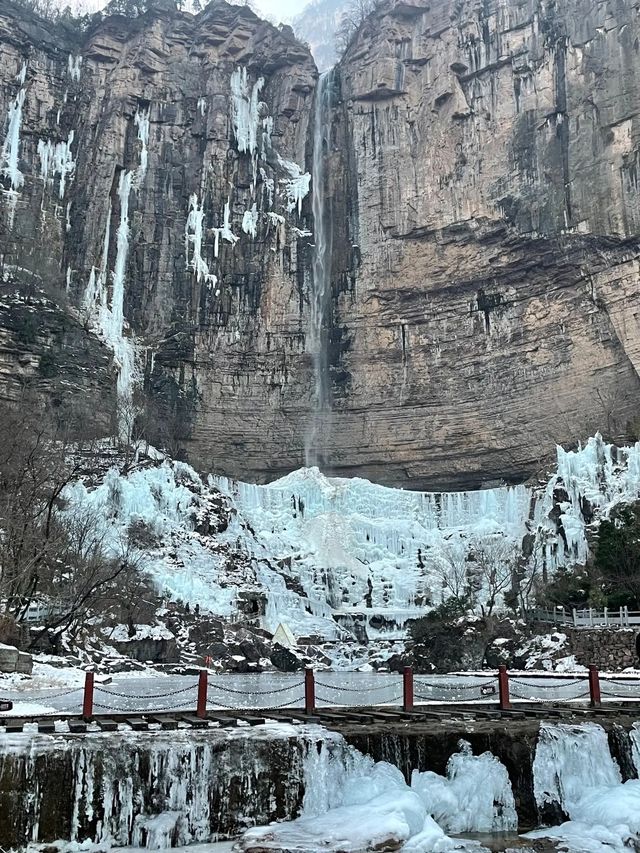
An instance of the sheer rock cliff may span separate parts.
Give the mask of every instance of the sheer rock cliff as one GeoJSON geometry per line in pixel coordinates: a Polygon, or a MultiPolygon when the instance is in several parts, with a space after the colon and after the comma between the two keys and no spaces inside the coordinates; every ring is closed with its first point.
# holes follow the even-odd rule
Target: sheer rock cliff
{"type": "MultiPolygon", "coordinates": [[[[331,291],[326,320],[331,411],[320,425],[328,470],[413,488],[464,489],[499,480],[520,481],[533,474],[557,444],[571,445],[599,429],[615,440],[635,433],[640,412],[639,246],[640,30],[638,2],[459,0],[385,0],[362,26],[331,78],[327,194],[333,246],[331,291]]],[[[116,419],[129,429],[135,411],[158,442],[184,447],[195,466],[247,479],[265,481],[301,465],[313,407],[314,365],[309,342],[313,239],[310,181],[316,72],[312,57],[287,28],[276,29],[247,10],[217,0],[196,17],[159,5],[138,18],[108,17],[83,33],[39,20],[7,0],[0,0],[0,183],[0,395],[14,397],[25,383],[58,395],[79,389],[106,423],[116,419]]]]}
{"type": "MultiPolygon", "coordinates": [[[[569,446],[596,429],[615,435],[635,432],[639,398],[640,330],[638,323],[640,202],[638,175],[640,143],[640,29],[637,2],[611,4],[594,0],[458,3],[397,0],[383,5],[361,28],[336,73],[335,161],[348,176],[347,240],[340,225],[335,236],[333,304],[335,397],[334,458],[341,471],[416,487],[471,486],[494,478],[515,481],[532,474],[555,442],[569,446]]],[[[335,204],[343,191],[336,183],[335,204]]]]}

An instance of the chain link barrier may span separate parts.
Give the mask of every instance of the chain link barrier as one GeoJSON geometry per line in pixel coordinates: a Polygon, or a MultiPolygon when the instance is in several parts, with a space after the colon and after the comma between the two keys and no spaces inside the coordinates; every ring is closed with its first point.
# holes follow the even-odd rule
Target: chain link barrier
{"type": "Polygon", "coordinates": [[[186,693],[197,688],[199,683],[195,683],[186,687],[162,693],[154,694],[135,694],[123,693],[112,690],[108,690],[98,685],[94,685],[94,691],[103,693],[110,696],[127,699],[136,699],[141,700],[159,698],[165,698],[186,693]]]}
{"type": "MultiPolygon", "coordinates": [[[[316,693],[316,700],[328,703],[329,705],[347,709],[360,710],[368,710],[366,709],[374,710],[375,706],[367,705],[344,705],[336,706],[335,699],[316,693]]],[[[398,694],[384,701],[384,705],[402,701],[403,697],[402,694],[398,694]]]]}
{"type": "Polygon", "coordinates": [[[542,690],[558,690],[570,686],[581,685],[589,678],[585,674],[584,678],[576,679],[553,685],[537,683],[528,683],[515,678],[509,678],[509,684],[527,688],[535,687],[542,690]]]}
{"type": "MultiPolygon", "coordinates": [[[[433,703],[434,701],[434,697],[432,696],[425,696],[421,694],[415,692],[414,696],[414,700],[418,700],[423,701],[429,703],[433,703]]],[[[456,703],[452,703],[450,704],[454,704],[456,703]]]]}
{"type": "Polygon", "coordinates": [[[625,693],[621,693],[616,690],[611,691],[606,689],[606,685],[601,682],[600,687],[602,696],[606,696],[608,698],[631,699],[636,699],[640,698],[640,694],[637,689],[634,691],[625,693]]]}
{"type": "Polygon", "coordinates": [[[279,694],[294,689],[304,686],[304,682],[296,682],[283,688],[278,688],[271,690],[261,691],[252,689],[238,690],[231,688],[222,686],[215,682],[209,681],[207,686],[212,689],[217,689],[223,692],[238,695],[251,695],[262,696],[279,694]]]}
{"type": "Polygon", "coordinates": [[[144,715],[150,715],[179,712],[184,713],[191,713],[193,709],[186,707],[182,704],[167,708],[128,709],[94,701],[93,706],[96,708],[104,709],[115,713],[119,715],[127,715],[131,716],[144,715]]]}
{"type": "Polygon", "coordinates": [[[262,706],[259,708],[243,708],[242,706],[225,704],[216,700],[212,700],[212,706],[208,705],[207,710],[209,712],[217,710],[246,711],[248,715],[259,713],[260,711],[277,710],[296,707],[303,703],[305,699],[304,694],[293,698],[285,703],[267,706],[262,706]]]}
{"type": "Polygon", "coordinates": [[[437,684],[425,682],[418,679],[414,679],[414,685],[426,690],[440,690],[452,692],[456,692],[474,690],[481,690],[486,687],[491,686],[495,686],[497,682],[497,678],[477,684],[448,685],[444,684],[437,684]]]}
{"type": "Polygon", "coordinates": [[[359,693],[357,694],[368,693],[384,690],[393,689],[394,685],[392,682],[382,685],[365,688],[352,688],[333,685],[322,682],[315,680],[315,685],[324,688],[332,690],[336,692],[359,693]]]}
{"type": "MultiPolygon", "coordinates": [[[[219,710],[252,713],[304,706],[304,681],[296,681],[283,687],[265,690],[239,689],[227,686],[216,680],[208,680],[208,706],[211,711],[219,710]],[[257,697],[282,697],[282,701],[277,701],[269,705],[246,707],[231,698],[225,702],[218,699],[218,694],[227,694],[231,697],[242,696],[249,702],[255,702],[257,697]],[[286,696],[294,691],[296,696],[286,696]]],[[[389,705],[403,701],[403,693],[397,692],[398,682],[390,680],[383,684],[358,687],[344,686],[316,680],[316,700],[329,706],[358,710],[372,709],[375,705],[350,702],[350,696],[371,696],[371,702],[375,701],[373,694],[379,694],[378,705],[389,705]],[[392,696],[381,695],[384,691],[395,691],[392,696]],[[346,694],[342,702],[338,694],[346,694]]],[[[110,697],[130,701],[146,702],[184,696],[184,702],[191,701],[185,696],[198,689],[198,681],[183,687],[154,694],[126,693],[95,684],[94,690],[106,701],[94,701],[95,708],[121,715],[187,713],[195,709],[186,708],[182,702],[162,709],[118,707],[107,702],[110,697]]],[[[510,691],[513,698],[535,703],[549,702],[554,700],[568,702],[590,698],[590,689],[573,695],[563,695],[566,688],[584,687],[588,678],[586,674],[581,677],[565,680],[555,684],[539,683],[535,678],[528,682],[518,678],[509,678],[510,691]],[[527,694],[543,692],[547,698],[527,694]],[[561,694],[555,697],[548,695],[551,690],[561,694]]],[[[428,703],[442,701],[450,704],[487,698],[487,694],[482,692],[485,688],[496,687],[498,679],[494,678],[474,683],[451,684],[431,682],[418,678],[414,678],[415,700],[428,703]],[[461,694],[467,698],[458,699],[461,694]]],[[[609,698],[639,698],[640,679],[623,680],[601,677],[600,684],[603,695],[609,698]],[[624,688],[632,693],[620,695],[615,692],[615,688],[624,688]]],[[[74,695],[83,692],[83,686],[50,693],[45,693],[27,697],[31,700],[45,701],[74,695]]]]}
{"type": "Polygon", "coordinates": [[[540,702],[549,703],[550,701],[567,702],[591,696],[590,690],[583,691],[574,695],[558,697],[555,701],[553,697],[544,698],[537,696],[533,696],[523,693],[521,693],[517,691],[511,691],[512,698],[533,702],[540,702]]]}
{"type": "Polygon", "coordinates": [[[55,699],[71,695],[78,692],[81,692],[85,689],[82,687],[70,689],[55,693],[48,693],[40,695],[33,695],[29,693],[23,697],[23,696],[11,700],[16,702],[25,701],[38,701],[48,699],[55,699]]]}
{"type": "MultiPolygon", "coordinates": [[[[557,691],[569,687],[583,686],[588,678],[585,674],[583,678],[568,680],[560,684],[553,685],[537,683],[530,683],[514,678],[509,678],[509,684],[510,692],[513,698],[534,702],[541,702],[552,701],[554,697],[543,698],[538,696],[532,696],[523,691],[557,691]]],[[[591,696],[590,689],[585,692],[581,692],[574,695],[562,695],[555,697],[557,701],[571,701],[591,696]]]]}

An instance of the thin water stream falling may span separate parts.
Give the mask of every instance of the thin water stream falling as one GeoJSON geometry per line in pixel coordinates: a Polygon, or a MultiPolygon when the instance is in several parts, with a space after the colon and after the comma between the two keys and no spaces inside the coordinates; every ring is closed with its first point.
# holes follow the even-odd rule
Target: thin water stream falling
{"type": "Polygon", "coordinates": [[[332,71],[327,71],[319,77],[314,113],[314,135],[312,177],[312,206],[314,222],[313,278],[311,291],[310,320],[307,347],[313,356],[314,382],[311,417],[305,443],[305,463],[307,467],[316,465],[322,468],[330,425],[330,394],[328,344],[328,311],[331,295],[331,268],[332,246],[331,207],[327,184],[327,165],[330,131],[332,71]]]}

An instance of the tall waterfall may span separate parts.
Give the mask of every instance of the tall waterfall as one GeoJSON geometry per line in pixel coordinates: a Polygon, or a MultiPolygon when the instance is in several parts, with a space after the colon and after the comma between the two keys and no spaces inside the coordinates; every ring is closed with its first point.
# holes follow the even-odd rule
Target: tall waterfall
{"type": "Polygon", "coordinates": [[[305,463],[307,467],[315,465],[321,467],[324,461],[327,436],[330,428],[330,407],[328,310],[331,297],[331,268],[332,246],[331,205],[327,195],[327,156],[330,139],[330,116],[332,71],[322,73],[319,79],[315,102],[312,177],[312,203],[314,227],[313,277],[311,294],[310,319],[307,348],[313,356],[314,384],[311,417],[305,443],[305,463]]]}

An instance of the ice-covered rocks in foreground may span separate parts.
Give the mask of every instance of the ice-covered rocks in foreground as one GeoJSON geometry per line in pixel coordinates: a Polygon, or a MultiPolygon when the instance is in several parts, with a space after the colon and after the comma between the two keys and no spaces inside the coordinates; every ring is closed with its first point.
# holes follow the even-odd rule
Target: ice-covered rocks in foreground
{"type": "Polygon", "coordinates": [[[316,757],[308,755],[305,773],[307,788],[301,817],[294,821],[249,830],[237,845],[237,850],[246,853],[277,850],[281,853],[300,853],[313,850],[358,852],[403,850],[407,853],[436,853],[440,851],[480,847],[473,842],[451,839],[444,832],[516,830],[517,820],[513,795],[506,768],[489,753],[473,757],[469,743],[460,742],[461,751],[450,758],[446,778],[432,772],[414,772],[410,787],[397,768],[385,762],[376,762],[352,749],[337,751],[323,744],[316,757]]]}
{"type": "MultiPolygon", "coordinates": [[[[369,851],[402,851],[406,853],[437,853],[441,851],[483,849],[478,841],[450,837],[446,834],[517,832],[518,821],[512,788],[506,768],[490,752],[474,757],[468,744],[461,740],[459,752],[450,757],[445,778],[433,772],[414,771],[409,787],[398,769],[384,762],[375,762],[333,738],[307,754],[305,769],[306,790],[301,817],[296,820],[247,831],[234,849],[243,853],[313,853],[365,853],[369,851]]],[[[534,793],[541,816],[549,805],[571,819],[559,825],[527,834],[527,838],[548,838],[569,853],[628,853],[640,849],[640,779],[630,779],[623,784],[619,766],[610,753],[606,731],[599,725],[589,723],[577,725],[542,725],[533,766],[534,793]]],[[[640,723],[630,733],[631,761],[636,773],[640,768],[640,723]]]]}
{"type": "MultiPolygon", "coordinates": [[[[607,735],[600,725],[593,724],[576,725],[542,725],[534,763],[534,792],[539,809],[554,806],[570,819],[560,825],[538,830],[528,834],[529,838],[548,838],[558,842],[561,849],[576,853],[627,853],[640,847],[640,779],[629,779],[623,783],[620,769],[609,750],[607,735]]],[[[636,723],[630,734],[632,753],[631,757],[636,773],[640,770],[640,724],[636,723]]]]}

